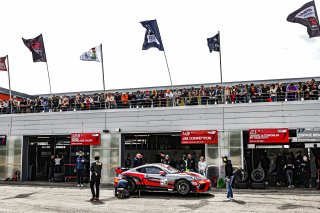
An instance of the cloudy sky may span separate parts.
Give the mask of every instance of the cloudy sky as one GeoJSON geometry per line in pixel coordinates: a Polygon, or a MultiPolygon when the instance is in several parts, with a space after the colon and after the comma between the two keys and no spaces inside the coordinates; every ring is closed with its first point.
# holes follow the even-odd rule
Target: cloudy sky
{"type": "MultiPolygon", "coordinates": [[[[33,63],[31,53],[22,42],[21,37],[28,39],[43,33],[53,93],[99,90],[103,89],[102,80],[101,64],[97,62],[84,62],[79,60],[79,55],[93,47],[103,43],[106,89],[158,86],[170,85],[164,54],[154,48],[142,52],[142,46],[145,30],[139,22],[144,20],[157,19],[172,77],[173,85],[220,82],[219,63],[219,55],[216,51],[210,54],[205,40],[220,31],[221,37],[223,81],[253,80],[319,76],[320,60],[320,38],[309,38],[305,26],[287,22],[286,17],[309,0],[227,0],[124,0],[110,1],[100,0],[57,0],[53,1],[29,0],[9,0],[1,2],[1,10],[0,57],[9,54],[11,79],[11,86],[13,90],[30,94],[40,94],[49,93],[48,79],[45,63],[33,63]]],[[[0,87],[8,88],[7,72],[0,72],[0,87]]],[[[316,5],[320,9],[320,0],[316,0],[316,5]]]]}

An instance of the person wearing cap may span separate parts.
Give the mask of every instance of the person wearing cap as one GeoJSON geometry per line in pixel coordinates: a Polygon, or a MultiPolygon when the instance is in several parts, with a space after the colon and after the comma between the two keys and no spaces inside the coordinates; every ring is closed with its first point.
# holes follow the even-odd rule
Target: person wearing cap
{"type": "Polygon", "coordinates": [[[225,171],[227,190],[227,196],[226,201],[232,201],[233,199],[232,183],[233,181],[234,176],[233,171],[233,167],[231,161],[232,160],[227,160],[225,166],[225,171]]]}
{"type": "Polygon", "coordinates": [[[90,168],[91,174],[90,189],[91,187],[92,199],[91,197],[90,201],[99,201],[99,190],[101,175],[102,167],[102,163],[98,160],[100,160],[100,157],[99,156],[95,156],[94,159],[95,161],[92,162],[90,168]],[[97,189],[94,189],[94,185],[95,187],[97,189]]]}
{"type": "Polygon", "coordinates": [[[83,155],[83,152],[81,151],[80,150],[78,158],[76,160],[76,170],[78,182],[78,187],[83,187],[83,181],[84,173],[85,163],[86,161],[83,155]]]}

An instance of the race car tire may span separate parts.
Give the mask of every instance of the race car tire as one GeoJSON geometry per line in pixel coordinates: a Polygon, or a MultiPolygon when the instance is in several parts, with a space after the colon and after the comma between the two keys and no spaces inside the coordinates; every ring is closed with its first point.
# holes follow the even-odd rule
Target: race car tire
{"type": "Polygon", "coordinates": [[[236,182],[240,183],[247,182],[249,178],[249,175],[247,171],[243,169],[237,169],[234,173],[234,178],[236,182]]]}
{"type": "Polygon", "coordinates": [[[191,189],[190,183],[187,181],[185,180],[182,180],[178,181],[175,185],[175,187],[177,191],[180,195],[185,195],[189,194],[189,193],[191,189]]]}
{"type": "Polygon", "coordinates": [[[251,174],[251,178],[253,181],[254,182],[259,183],[263,181],[265,177],[265,174],[263,170],[259,169],[254,169],[251,174]]]}
{"type": "Polygon", "coordinates": [[[134,194],[136,191],[136,185],[133,179],[129,178],[127,180],[129,183],[129,192],[130,194],[134,194]]]}

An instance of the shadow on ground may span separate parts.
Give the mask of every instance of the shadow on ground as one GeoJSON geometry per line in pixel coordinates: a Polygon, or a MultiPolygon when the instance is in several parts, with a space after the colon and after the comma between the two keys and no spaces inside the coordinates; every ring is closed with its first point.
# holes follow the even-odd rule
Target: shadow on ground
{"type": "MultiPolygon", "coordinates": [[[[146,199],[152,199],[156,198],[165,199],[186,200],[190,199],[194,200],[195,198],[199,200],[200,199],[207,199],[215,197],[216,196],[210,193],[191,193],[187,195],[183,196],[173,192],[170,193],[166,192],[141,192],[141,193],[140,197],[146,199]]],[[[138,194],[135,194],[130,197],[131,198],[139,198],[138,194]]]]}
{"type": "Polygon", "coordinates": [[[19,194],[13,197],[5,198],[1,200],[6,200],[20,198],[27,198],[32,195],[36,193],[34,192],[32,193],[19,194]]]}
{"type": "Polygon", "coordinates": [[[92,201],[88,200],[87,202],[89,202],[93,205],[102,205],[106,203],[103,201],[107,201],[107,199],[102,199],[98,201],[92,201]]]}

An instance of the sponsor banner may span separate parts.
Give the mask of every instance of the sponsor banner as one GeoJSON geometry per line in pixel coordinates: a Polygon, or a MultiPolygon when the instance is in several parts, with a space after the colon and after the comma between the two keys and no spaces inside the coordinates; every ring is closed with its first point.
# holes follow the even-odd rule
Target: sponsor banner
{"type": "Polygon", "coordinates": [[[6,145],[6,135],[0,135],[0,147],[2,145],[6,145]]]}
{"type": "Polygon", "coordinates": [[[320,128],[300,128],[298,129],[297,130],[297,142],[320,142],[320,128]]]}
{"type": "Polygon", "coordinates": [[[191,131],[182,131],[181,134],[181,143],[184,144],[217,144],[218,142],[218,131],[216,130],[193,130],[191,131]]]}
{"type": "Polygon", "coordinates": [[[289,130],[286,128],[278,128],[280,129],[275,128],[273,129],[249,129],[249,143],[258,144],[264,144],[285,143],[289,143],[289,130]]]}
{"type": "Polygon", "coordinates": [[[99,145],[100,143],[100,133],[75,133],[71,134],[71,145],[99,145]]]}

